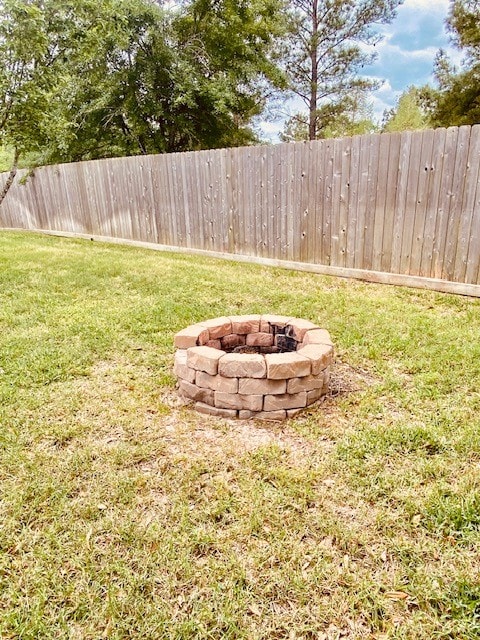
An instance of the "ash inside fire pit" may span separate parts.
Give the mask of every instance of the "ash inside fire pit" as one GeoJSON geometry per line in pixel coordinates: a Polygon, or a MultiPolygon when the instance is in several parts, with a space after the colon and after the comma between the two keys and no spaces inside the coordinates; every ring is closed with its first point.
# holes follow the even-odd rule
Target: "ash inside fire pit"
{"type": "Polygon", "coordinates": [[[281,352],[279,346],[249,346],[245,345],[243,346],[238,346],[230,350],[226,349],[226,353],[256,354],[264,354],[277,353],[281,352]]]}
{"type": "Polygon", "coordinates": [[[333,346],[328,332],[308,320],[272,315],[253,315],[215,318],[186,328],[175,336],[176,353],[174,370],[179,380],[179,390],[182,395],[195,403],[195,408],[202,412],[225,417],[251,418],[256,417],[264,419],[281,420],[318,400],[328,389],[330,365],[333,358],[333,346]]]}
{"type": "MultiPolygon", "coordinates": [[[[285,333],[286,327],[283,328],[272,325],[269,335],[272,339],[272,345],[258,345],[250,344],[240,345],[233,348],[225,348],[226,353],[268,354],[292,352],[297,350],[298,341],[293,338],[287,336],[285,333]]],[[[250,334],[247,334],[246,341],[250,334]]]]}

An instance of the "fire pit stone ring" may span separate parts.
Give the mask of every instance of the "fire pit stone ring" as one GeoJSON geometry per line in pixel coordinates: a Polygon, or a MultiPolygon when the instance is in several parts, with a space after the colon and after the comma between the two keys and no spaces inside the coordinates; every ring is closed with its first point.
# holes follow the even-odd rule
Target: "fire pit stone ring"
{"type": "Polygon", "coordinates": [[[308,320],[276,315],[239,315],[206,320],[183,329],[174,336],[175,349],[174,372],[178,379],[179,393],[187,400],[194,403],[194,408],[200,412],[221,417],[246,419],[281,420],[294,416],[302,409],[314,403],[327,393],[334,348],[328,332],[308,320]]]}

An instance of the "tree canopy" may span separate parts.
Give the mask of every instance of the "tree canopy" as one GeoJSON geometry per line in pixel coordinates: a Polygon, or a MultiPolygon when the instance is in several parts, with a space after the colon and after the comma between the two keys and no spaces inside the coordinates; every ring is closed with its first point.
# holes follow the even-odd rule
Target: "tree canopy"
{"type": "Polygon", "coordinates": [[[452,0],[449,15],[447,21],[447,28],[451,35],[452,42],[461,50],[464,55],[461,69],[456,68],[450,61],[444,52],[440,51],[436,58],[434,71],[437,84],[437,88],[433,90],[427,88],[424,92],[427,103],[430,109],[432,124],[439,126],[448,126],[480,123],[480,0],[452,0]]]}
{"type": "Polygon", "coordinates": [[[0,143],[7,142],[16,149],[18,153],[39,144],[47,124],[45,114],[50,105],[51,87],[54,80],[53,62],[57,43],[50,42],[45,16],[40,6],[16,0],[0,1],[0,58],[2,62],[0,66],[0,143]]]}
{"type": "MultiPolygon", "coordinates": [[[[71,114],[77,121],[80,113],[83,126],[94,134],[102,126],[106,145],[114,141],[116,154],[147,153],[181,151],[245,144],[256,140],[250,126],[253,117],[261,112],[268,87],[281,83],[282,78],[270,58],[275,33],[278,1],[274,0],[240,3],[229,0],[197,0],[172,13],[161,12],[141,0],[134,0],[137,12],[125,11],[126,17],[120,24],[121,32],[99,42],[95,53],[96,81],[92,86],[88,73],[84,74],[85,82],[77,86],[75,107],[71,114]]],[[[75,159],[96,153],[94,144],[91,151],[81,148],[75,154],[75,159]]]]}
{"type": "Polygon", "coordinates": [[[194,0],[173,4],[145,0],[0,0],[0,54],[6,63],[0,73],[0,140],[21,152],[36,151],[41,162],[69,161],[110,156],[198,149],[246,144],[256,139],[251,126],[253,117],[260,114],[269,91],[285,85],[284,77],[275,61],[276,38],[283,30],[282,0],[194,0]]]}
{"type": "MultiPolygon", "coordinates": [[[[291,92],[304,101],[306,112],[295,114],[287,124],[282,137],[292,140],[351,135],[375,130],[367,92],[378,85],[361,71],[373,58],[370,46],[380,40],[377,25],[391,21],[401,0],[97,0],[0,0],[0,144],[13,150],[14,167],[20,155],[34,154],[36,164],[138,154],[181,151],[249,144],[259,141],[254,126],[269,98],[279,92],[291,92]]],[[[384,119],[385,131],[423,128],[427,125],[473,124],[480,121],[480,0],[452,0],[447,25],[453,42],[465,54],[461,69],[456,69],[442,51],[436,58],[436,88],[408,89],[384,119]]]]}

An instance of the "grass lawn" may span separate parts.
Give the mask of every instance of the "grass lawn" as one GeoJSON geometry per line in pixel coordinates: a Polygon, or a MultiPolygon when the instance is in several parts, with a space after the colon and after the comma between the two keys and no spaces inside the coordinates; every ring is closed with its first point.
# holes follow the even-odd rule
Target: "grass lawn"
{"type": "Polygon", "coordinates": [[[237,639],[334,640],[341,639],[478,639],[480,635],[480,300],[199,258],[36,235],[1,232],[0,239],[0,639],[4,640],[237,639]],[[330,330],[337,352],[330,395],[320,404],[284,424],[227,421],[193,413],[177,401],[172,374],[174,332],[194,322],[222,315],[266,312],[307,318],[330,330]]]}

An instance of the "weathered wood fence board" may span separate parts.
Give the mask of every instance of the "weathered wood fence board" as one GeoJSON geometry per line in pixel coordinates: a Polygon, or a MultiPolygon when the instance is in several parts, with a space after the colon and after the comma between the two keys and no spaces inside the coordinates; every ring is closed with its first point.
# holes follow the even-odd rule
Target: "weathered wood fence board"
{"type": "MultiPolygon", "coordinates": [[[[57,231],[269,259],[307,263],[340,270],[413,276],[480,285],[480,125],[394,134],[379,134],[313,142],[113,159],[44,167],[22,181],[20,173],[0,208],[0,227],[57,231]]],[[[7,177],[1,174],[0,188],[7,177]]]]}

